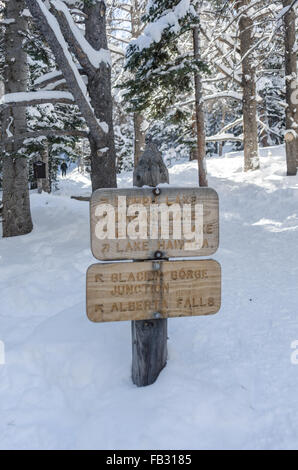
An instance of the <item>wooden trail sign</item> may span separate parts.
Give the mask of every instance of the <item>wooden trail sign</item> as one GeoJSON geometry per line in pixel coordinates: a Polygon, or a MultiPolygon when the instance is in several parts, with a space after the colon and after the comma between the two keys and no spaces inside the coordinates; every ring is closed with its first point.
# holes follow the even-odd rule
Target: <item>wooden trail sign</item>
{"type": "Polygon", "coordinates": [[[91,214],[91,246],[94,257],[101,261],[124,260],[140,260],[162,258],[174,258],[212,255],[217,251],[219,244],[219,205],[217,192],[210,188],[184,188],[163,187],[159,188],[107,189],[98,190],[93,193],[90,206],[91,214]]]}
{"type": "Polygon", "coordinates": [[[87,273],[87,313],[90,320],[96,322],[103,322],[158,319],[176,317],[210,315],[218,312],[221,304],[221,269],[219,264],[212,260],[201,260],[199,261],[150,261],[130,263],[114,263],[96,264],[90,267],[87,273]]]}
{"type": "Polygon", "coordinates": [[[145,386],[153,384],[167,363],[168,318],[215,314],[219,311],[221,303],[221,269],[219,264],[212,260],[193,261],[189,260],[166,261],[170,258],[186,258],[212,255],[217,251],[219,244],[219,203],[216,191],[209,188],[176,188],[158,185],[169,182],[169,174],[157,146],[152,142],[147,144],[146,148],[134,170],[134,184],[138,188],[128,189],[99,189],[93,193],[90,204],[91,236],[91,247],[94,257],[101,261],[135,260],[131,263],[106,263],[91,266],[87,273],[87,313],[90,320],[96,322],[103,322],[132,320],[132,382],[138,386],[145,386]]]}

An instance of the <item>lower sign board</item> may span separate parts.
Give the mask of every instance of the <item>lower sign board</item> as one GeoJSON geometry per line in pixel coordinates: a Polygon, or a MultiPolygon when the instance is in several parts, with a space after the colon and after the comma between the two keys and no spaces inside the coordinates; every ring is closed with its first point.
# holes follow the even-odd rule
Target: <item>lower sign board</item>
{"type": "Polygon", "coordinates": [[[217,251],[219,243],[219,200],[216,191],[210,188],[184,188],[163,187],[159,188],[105,189],[98,190],[93,193],[90,206],[91,212],[91,245],[93,254],[96,259],[104,261],[121,260],[139,260],[159,258],[178,258],[204,256],[210,256],[217,251]]]}
{"type": "Polygon", "coordinates": [[[220,309],[221,303],[221,266],[214,260],[204,260],[196,261],[155,261],[96,264],[89,268],[87,274],[87,314],[89,319],[94,322],[103,322],[156,319],[163,318],[210,315],[217,313],[220,309]]]}

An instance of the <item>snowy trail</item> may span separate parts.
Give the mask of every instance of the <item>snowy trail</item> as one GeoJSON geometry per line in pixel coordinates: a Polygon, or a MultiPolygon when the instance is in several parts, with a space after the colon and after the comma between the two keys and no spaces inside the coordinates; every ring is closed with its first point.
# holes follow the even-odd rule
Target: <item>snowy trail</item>
{"type": "MultiPolygon", "coordinates": [[[[297,301],[298,297],[298,177],[286,178],[283,148],[263,150],[262,171],[243,175],[241,154],[208,160],[210,183],[220,195],[221,229],[220,251],[213,257],[223,265],[223,304],[220,313],[214,317],[174,319],[169,321],[169,362],[156,384],[144,389],[137,389],[130,381],[131,344],[130,323],[90,324],[85,315],[85,273],[88,266],[95,262],[89,247],[89,215],[87,203],[70,200],[69,195],[87,194],[90,190],[88,179],[74,172],[60,184],[62,190],[51,196],[32,194],[31,199],[35,228],[32,234],[21,238],[0,240],[0,289],[1,295],[0,338],[6,345],[6,366],[0,366],[0,449],[71,449],[82,448],[113,449],[154,448],[159,449],[298,448],[298,366],[291,364],[291,343],[298,339],[297,301]]],[[[176,165],[170,171],[171,184],[180,186],[197,184],[196,163],[183,162],[176,165]]],[[[120,186],[131,186],[131,174],[123,174],[119,179],[120,186]]]]}

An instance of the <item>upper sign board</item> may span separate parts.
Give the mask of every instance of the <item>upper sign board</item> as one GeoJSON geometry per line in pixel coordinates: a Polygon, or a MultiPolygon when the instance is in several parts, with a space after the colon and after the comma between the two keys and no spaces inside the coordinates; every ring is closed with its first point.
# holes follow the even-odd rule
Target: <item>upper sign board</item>
{"type": "Polygon", "coordinates": [[[91,212],[91,246],[93,255],[99,260],[105,261],[120,260],[143,260],[147,259],[208,256],[213,254],[217,251],[219,244],[219,207],[218,194],[211,188],[184,188],[162,187],[160,188],[106,189],[97,190],[93,193],[90,206],[91,212]]]}

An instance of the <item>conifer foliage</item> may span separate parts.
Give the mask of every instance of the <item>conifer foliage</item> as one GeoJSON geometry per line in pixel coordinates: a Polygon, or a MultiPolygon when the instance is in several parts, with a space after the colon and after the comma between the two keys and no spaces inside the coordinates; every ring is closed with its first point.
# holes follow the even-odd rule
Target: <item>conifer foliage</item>
{"type": "MultiPolygon", "coordinates": [[[[134,74],[123,86],[127,89],[125,95],[130,103],[130,109],[136,111],[146,110],[153,119],[164,118],[168,109],[176,103],[179,98],[193,92],[193,74],[198,71],[208,71],[207,65],[203,61],[194,59],[193,50],[186,51],[181,46],[182,37],[190,39],[193,27],[200,22],[196,12],[197,1],[183,0],[150,0],[143,21],[147,24],[142,35],[137,40],[132,41],[127,51],[126,69],[134,74]]],[[[187,118],[184,109],[178,109],[172,116],[172,121],[177,123],[187,118]]]]}

